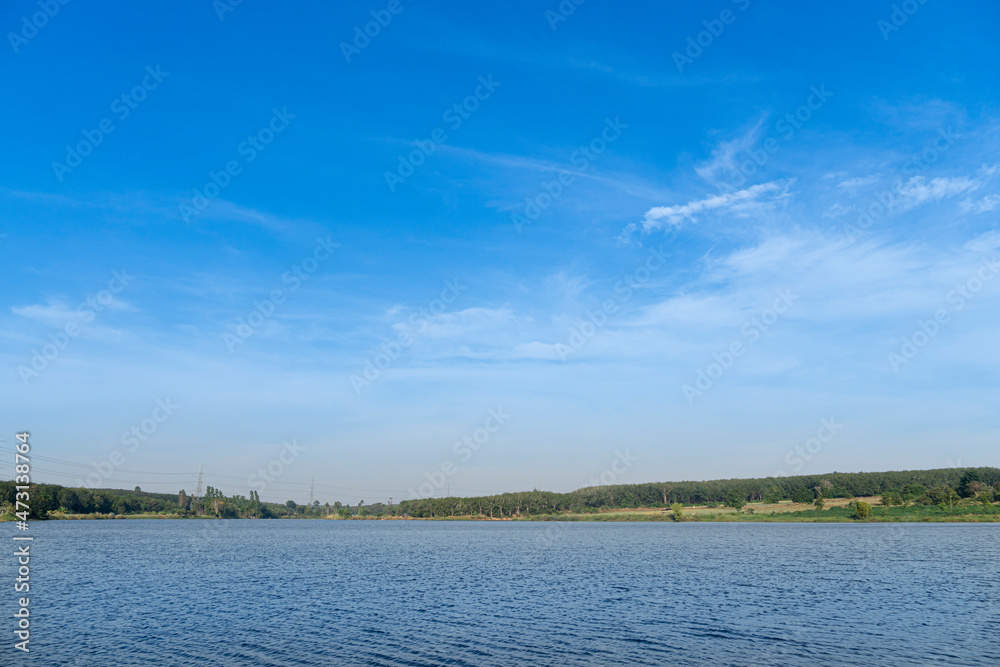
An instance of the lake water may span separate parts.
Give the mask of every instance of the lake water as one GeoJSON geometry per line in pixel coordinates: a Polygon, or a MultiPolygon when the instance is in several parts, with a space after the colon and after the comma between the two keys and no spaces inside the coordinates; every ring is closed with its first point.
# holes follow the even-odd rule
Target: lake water
{"type": "MultiPolygon", "coordinates": [[[[31,654],[12,650],[13,619],[4,611],[0,664],[106,667],[177,665],[865,665],[1000,665],[1000,525],[680,524],[296,521],[126,521],[32,522],[31,654]]],[[[0,569],[1,609],[15,609],[13,549],[5,547],[0,569]]]]}

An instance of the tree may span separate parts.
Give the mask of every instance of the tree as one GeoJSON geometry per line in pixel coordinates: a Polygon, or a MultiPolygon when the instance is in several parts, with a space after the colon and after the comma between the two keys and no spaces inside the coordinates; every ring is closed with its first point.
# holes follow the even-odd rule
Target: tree
{"type": "Polygon", "coordinates": [[[680,503],[675,503],[671,505],[672,518],[676,521],[681,521],[683,516],[683,505],[680,503]]]}
{"type": "Polygon", "coordinates": [[[959,498],[955,491],[950,487],[946,485],[942,485],[928,490],[925,495],[921,500],[921,504],[929,505],[952,506],[959,498]]]}
{"type": "Polygon", "coordinates": [[[973,497],[978,495],[982,486],[981,476],[977,470],[971,469],[964,473],[959,482],[956,489],[959,496],[964,498],[973,497]]]}
{"type": "Polygon", "coordinates": [[[793,502],[803,504],[809,504],[813,502],[814,498],[814,492],[809,488],[797,488],[792,493],[792,498],[793,502]]]}
{"type": "Polygon", "coordinates": [[[816,510],[821,511],[824,509],[824,501],[822,497],[817,497],[813,503],[816,510]]]}
{"type": "Polygon", "coordinates": [[[774,504],[779,502],[783,496],[782,490],[777,485],[773,485],[765,491],[763,501],[768,504],[774,504]]]}
{"type": "Polygon", "coordinates": [[[863,501],[856,501],[855,506],[855,515],[858,520],[869,521],[872,517],[872,510],[871,505],[863,501]]]}
{"type": "Polygon", "coordinates": [[[289,509],[294,511],[296,509],[297,505],[294,500],[290,500],[286,501],[285,506],[289,509]]]}
{"type": "Polygon", "coordinates": [[[77,494],[74,490],[66,488],[62,488],[57,492],[56,497],[58,506],[64,508],[69,512],[74,513],[82,510],[82,504],[77,494]]]}
{"type": "Polygon", "coordinates": [[[886,506],[896,506],[903,505],[903,499],[900,493],[893,491],[887,491],[882,494],[881,499],[881,503],[886,506]]]}
{"type": "Polygon", "coordinates": [[[736,493],[737,492],[731,492],[727,497],[725,501],[726,506],[734,508],[738,510],[742,509],[746,502],[745,497],[736,493]]]}

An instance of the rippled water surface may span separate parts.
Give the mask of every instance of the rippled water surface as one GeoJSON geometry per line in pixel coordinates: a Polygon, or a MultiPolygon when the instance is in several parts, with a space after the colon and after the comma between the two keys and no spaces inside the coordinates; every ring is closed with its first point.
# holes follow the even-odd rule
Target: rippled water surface
{"type": "MultiPolygon", "coordinates": [[[[298,521],[129,521],[33,522],[31,655],[14,655],[7,612],[0,664],[113,666],[216,665],[1000,665],[1000,527],[993,525],[941,525],[671,524],[298,521]]],[[[13,558],[0,560],[2,581],[14,581],[13,558]]],[[[3,609],[14,609],[12,586],[3,582],[3,609]]]]}

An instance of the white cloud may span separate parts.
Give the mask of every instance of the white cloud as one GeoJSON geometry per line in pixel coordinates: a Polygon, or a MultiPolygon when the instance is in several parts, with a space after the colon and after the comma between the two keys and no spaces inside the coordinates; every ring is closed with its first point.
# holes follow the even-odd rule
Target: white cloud
{"type": "Polygon", "coordinates": [[[977,252],[988,252],[1000,248],[1000,230],[992,230],[981,235],[967,242],[964,247],[969,250],[977,252]]]}
{"type": "Polygon", "coordinates": [[[922,176],[914,176],[900,188],[899,193],[902,205],[906,208],[911,208],[927,202],[932,202],[976,191],[983,187],[998,170],[998,165],[984,165],[977,172],[975,177],[962,176],[958,177],[938,177],[928,181],[922,176]]]}
{"type": "Polygon", "coordinates": [[[717,195],[703,199],[691,201],[682,205],[653,207],[647,211],[642,224],[645,231],[661,228],[667,225],[677,226],[686,220],[695,220],[696,215],[713,211],[743,213],[759,205],[762,198],[766,195],[773,195],[772,200],[784,197],[792,181],[773,181],[756,185],[734,192],[717,195]]]}
{"type": "Polygon", "coordinates": [[[830,206],[826,211],[822,213],[822,218],[836,218],[850,213],[854,210],[852,206],[845,207],[838,202],[830,206]]]}
{"type": "Polygon", "coordinates": [[[912,178],[900,188],[900,195],[904,204],[910,207],[930,201],[938,201],[942,199],[978,189],[980,185],[977,180],[966,177],[947,178],[941,177],[927,181],[921,175],[912,178]]]}
{"type": "Polygon", "coordinates": [[[837,184],[837,187],[842,188],[856,189],[857,188],[873,184],[879,180],[880,176],[879,174],[873,174],[868,176],[846,179],[837,184]]]}
{"type": "Polygon", "coordinates": [[[761,134],[762,128],[767,118],[765,114],[743,136],[732,140],[719,143],[711,152],[711,158],[696,167],[696,173],[703,179],[714,186],[719,185],[719,176],[724,174],[738,171],[738,167],[736,157],[739,152],[747,150],[757,142],[761,134]]]}
{"type": "Polygon", "coordinates": [[[963,213],[973,212],[976,213],[982,213],[992,211],[1000,206],[1000,194],[987,195],[977,200],[967,199],[961,203],[961,208],[963,213]]]}
{"type": "Polygon", "coordinates": [[[391,327],[398,333],[407,333],[413,337],[430,338],[461,338],[465,336],[506,328],[521,321],[509,308],[488,308],[474,307],[451,313],[444,313],[436,315],[419,315],[412,321],[400,322],[391,327]]]}
{"type": "MultiPolygon", "coordinates": [[[[59,327],[71,322],[81,324],[90,321],[93,310],[86,302],[82,302],[75,308],[70,307],[66,302],[58,299],[53,299],[44,304],[36,304],[10,308],[13,314],[53,327],[59,327]]],[[[111,301],[106,304],[100,304],[98,308],[119,311],[137,311],[132,305],[126,301],[112,295],[111,301]]]]}

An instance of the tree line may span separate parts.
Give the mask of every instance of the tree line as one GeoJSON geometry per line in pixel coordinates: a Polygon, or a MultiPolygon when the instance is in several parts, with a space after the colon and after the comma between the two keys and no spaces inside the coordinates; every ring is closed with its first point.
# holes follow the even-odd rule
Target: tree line
{"type": "MultiPolygon", "coordinates": [[[[138,486],[134,490],[73,488],[50,484],[31,484],[29,491],[29,518],[36,520],[50,518],[50,514],[119,515],[152,514],[185,517],[244,518],[302,518],[327,516],[333,511],[329,504],[320,507],[318,500],[311,505],[300,505],[290,500],[283,504],[262,502],[257,491],[250,490],[249,496],[237,495],[227,496],[219,489],[208,486],[203,497],[197,498],[188,494],[182,489],[176,495],[145,492],[138,486]]],[[[0,515],[14,515],[17,483],[11,481],[0,481],[0,515]]]]}
{"type": "MultiPolygon", "coordinates": [[[[423,518],[457,516],[500,518],[564,513],[593,513],[607,509],[638,508],[666,508],[676,505],[723,505],[738,508],[755,501],[777,502],[783,500],[822,505],[822,499],[882,496],[882,503],[888,506],[905,504],[950,505],[962,498],[975,498],[985,502],[1000,501],[1000,468],[983,467],[863,473],[837,473],[766,478],[646,483],[587,487],[563,494],[536,490],[475,497],[452,497],[405,500],[394,506],[385,504],[314,503],[302,505],[290,500],[283,504],[262,502],[256,491],[230,497],[210,485],[201,499],[180,491],[176,495],[144,492],[138,486],[133,490],[72,488],[47,484],[30,485],[30,518],[47,518],[50,513],[105,515],[165,514],[187,517],[246,518],[357,518],[403,516],[423,518]]],[[[16,483],[0,481],[0,515],[14,513],[16,483]]]]}
{"type": "Polygon", "coordinates": [[[987,494],[1000,500],[1000,469],[991,467],[860,473],[837,473],[781,477],[630,484],[588,487],[567,493],[546,492],[537,490],[478,497],[456,497],[403,500],[393,513],[418,517],[438,517],[471,515],[498,518],[526,515],[595,512],[605,509],[638,508],[666,508],[672,505],[725,505],[739,508],[749,502],[791,500],[802,503],[813,503],[816,499],[878,496],[887,493],[894,499],[898,497],[925,504],[940,504],[941,498],[978,496],[987,494]]]}

